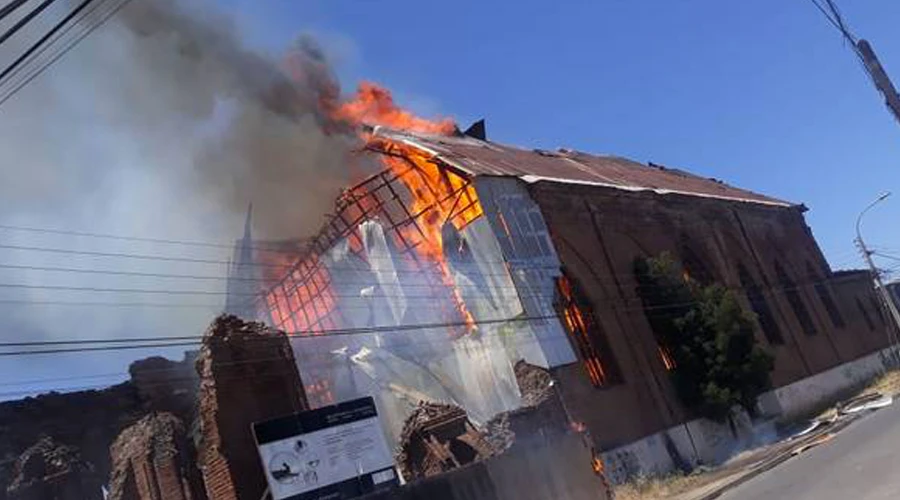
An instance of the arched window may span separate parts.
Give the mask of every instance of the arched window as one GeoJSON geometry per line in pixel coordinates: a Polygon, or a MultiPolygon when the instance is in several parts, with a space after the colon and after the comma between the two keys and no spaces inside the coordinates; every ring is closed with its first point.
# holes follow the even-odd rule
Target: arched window
{"type": "MultiPolygon", "coordinates": [[[[712,276],[703,262],[689,245],[685,243],[681,245],[681,260],[685,277],[695,280],[699,283],[709,285],[712,281],[712,276]]],[[[683,235],[682,239],[687,238],[683,235]]]]}
{"type": "Polygon", "coordinates": [[[557,297],[556,304],[564,325],[574,342],[593,386],[602,387],[622,382],[621,374],[610,347],[605,332],[599,322],[595,318],[593,312],[581,293],[567,276],[563,273],[557,280],[557,297]]]}
{"type": "Polygon", "coordinates": [[[775,260],[775,269],[778,281],[781,288],[780,292],[784,293],[795,315],[800,323],[804,334],[811,336],[817,334],[812,318],[799,292],[797,285],[788,275],[780,262],[775,260]]]}
{"type": "Polygon", "coordinates": [[[754,312],[757,316],[760,326],[766,338],[770,344],[783,344],[784,342],[779,326],[775,320],[768,303],[760,288],[743,264],[739,262],[738,267],[739,279],[754,312]]]}
{"type": "Polygon", "coordinates": [[[872,319],[859,297],[855,297],[855,301],[858,309],[868,327],[870,331],[875,331],[875,325],[872,319]]]}
{"type": "Polygon", "coordinates": [[[824,305],[833,325],[838,328],[845,328],[845,322],[822,278],[820,277],[811,263],[808,260],[806,264],[807,270],[807,278],[814,286],[815,291],[823,305],[824,305]]]}

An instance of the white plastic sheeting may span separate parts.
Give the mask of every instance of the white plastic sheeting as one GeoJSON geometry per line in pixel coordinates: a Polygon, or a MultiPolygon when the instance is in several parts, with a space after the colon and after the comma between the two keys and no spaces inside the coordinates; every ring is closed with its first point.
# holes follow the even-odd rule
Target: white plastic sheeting
{"type": "Polygon", "coordinates": [[[406,418],[421,400],[451,402],[464,408],[475,423],[483,423],[498,413],[518,408],[522,401],[512,368],[520,358],[545,368],[575,362],[576,358],[554,308],[555,282],[561,267],[540,212],[518,180],[481,177],[474,181],[485,214],[459,231],[449,222],[442,230],[444,256],[459,294],[478,326],[470,333],[460,326],[442,326],[455,317],[455,305],[437,267],[422,267],[399,255],[379,220],[364,221],[358,228],[363,244],[363,256],[351,252],[348,240],[341,240],[320,258],[328,270],[342,323],[339,327],[361,333],[295,338],[292,342],[301,375],[306,385],[326,382],[334,402],[368,395],[375,396],[388,433],[397,439],[406,418]]]}
{"type": "MultiPolygon", "coordinates": [[[[537,318],[551,317],[557,314],[553,302],[556,291],[555,279],[560,275],[560,263],[539,207],[531,198],[521,181],[515,178],[482,176],[475,179],[475,188],[485,214],[490,223],[505,260],[508,264],[521,302],[528,317],[537,318]]],[[[528,330],[535,343],[519,343],[520,357],[532,364],[548,368],[575,362],[576,358],[561,322],[554,317],[547,320],[538,320],[516,325],[517,330],[528,330]]],[[[529,336],[522,332],[520,338],[529,336]]]]}
{"type": "Polygon", "coordinates": [[[365,221],[359,228],[364,244],[364,259],[350,252],[348,241],[342,240],[321,257],[332,279],[332,286],[344,324],[340,328],[372,330],[364,333],[297,338],[292,341],[301,376],[306,383],[327,380],[335,402],[372,394],[376,398],[388,432],[396,439],[407,416],[421,400],[442,401],[457,404],[465,409],[474,422],[485,422],[497,413],[512,410],[522,405],[513,369],[514,363],[522,357],[520,345],[537,344],[531,330],[519,328],[524,310],[489,222],[481,216],[459,232],[449,223],[443,231],[445,257],[463,301],[477,323],[476,330],[468,333],[460,326],[440,326],[453,317],[455,306],[447,290],[433,284],[442,282],[438,270],[424,270],[399,257],[377,221],[365,221]],[[436,325],[424,329],[416,325],[436,325]]]}

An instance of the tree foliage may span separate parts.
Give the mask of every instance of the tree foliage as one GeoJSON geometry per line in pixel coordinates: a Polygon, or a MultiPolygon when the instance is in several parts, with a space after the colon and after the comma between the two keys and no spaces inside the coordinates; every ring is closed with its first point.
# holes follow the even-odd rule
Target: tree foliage
{"type": "Polygon", "coordinates": [[[635,274],[638,280],[638,293],[642,300],[645,312],[661,348],[668,352],[675,365],[670,374],[677,392],[683,403],[704,416],[721,421],[729,416],[732,408],[739,405],[752,414],[755,408],[757,396],[771,387],[769,375],[774,365],[773,357],[757,343],[753,331],[753,318],[742,307],[735,293],[718,284],[701,284],[682,273],[670,255],[664,253],[658,257],[635,260],[635,274]]]}

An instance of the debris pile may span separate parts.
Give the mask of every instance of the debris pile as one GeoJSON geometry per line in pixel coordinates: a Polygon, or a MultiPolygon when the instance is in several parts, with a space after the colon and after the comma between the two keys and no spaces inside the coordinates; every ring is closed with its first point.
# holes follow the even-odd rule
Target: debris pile
{"type": "Polygon", "coordinates": [[[82,459],[80,453],[76,448],[59,443],[49,437],[45,436],[24,451],[15,462],[13,478],[6,491],[7,498],[17,500],[41,500],[45,499],[64,500],[92,500],[101,498],[100,482],[96,475],[92,465],[82,459]]]}
{"type": "Polygon", "coordinates": [[[514,370],[524,406],[515,410],[497,414],[484,425],[483,431],[485,440],[489,442],[496,453],[502,453],[517,445],[525,446],[525,442],[535,439],[545,440],[553,435],[567,432],[569,428],[568,419],[560,401],[555,393],[553,380],[548,370],[520,360],[514,365],[514,370]]]}
{"type": "Polygon", "coordinates": [[[435,475],[495,455],[495,451],[490,444],[469,420],[464,410],[459,406],[422,401],[407,419],[401,433],[399,450],[396,460],[401,473],[407,480],[419,479],[435,475]]]}
{"type": "Polygon", "coordinates": [[[484,438],[497,453],[502,453],[509,449],[514,443],[517,435],[512,431],[509,416],[509,412],[504,412],[496,415],[484,425],[483,430],[484,438]]]}
{"type": "Polygon", "coordinates": [[[538,406],[553,395],[553,380],[548,370],[528,363],[523,360],[519,360],[514,366],[514,372],[521,394],[523,406],[529,407],[538,406]]]}

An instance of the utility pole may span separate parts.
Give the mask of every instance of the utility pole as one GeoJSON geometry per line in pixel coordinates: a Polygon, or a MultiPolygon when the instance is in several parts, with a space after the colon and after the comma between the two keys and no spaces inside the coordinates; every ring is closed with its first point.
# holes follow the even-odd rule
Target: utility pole
{"type": "Polygon", "coordinates": [[[900,96],[891,81],[876,55],[869,42],[863,39],[859,39],[856,43],[858,54],[877,89],[884,96],[886,105],[893,115],[896,120],[900,121],[900,96]]]}
{"type": "Polygon", "coordinates": [[[883,95],[886,105],[896,120],[900,123],[900,96],[887,74],[868,40],[857,38],[849,29],[836,5],[834,0],[810,0],[835,28],[840,32],[862,63],[864,68],[879,92],[883,95]]]}
{"type": "Polygon", "coordinates": [[[891,354],[889,360],[897,366],[897,356],[896,345],[897,336],[900,331],[900,313],[885,286],[881,278],[881,276],[872,259],[872,251],[868,249],[862,237],[860,225],[863,215],[877,204],[890,196],[891,192],[885,192],[865,208],[858,216],[856,222],[856,242],[859,247],[866,262],[872,274],[876,289],[881,297],[885,307],[889,314],[892,320],[892,328],[888,328],[888,341],[891,354]]]}

